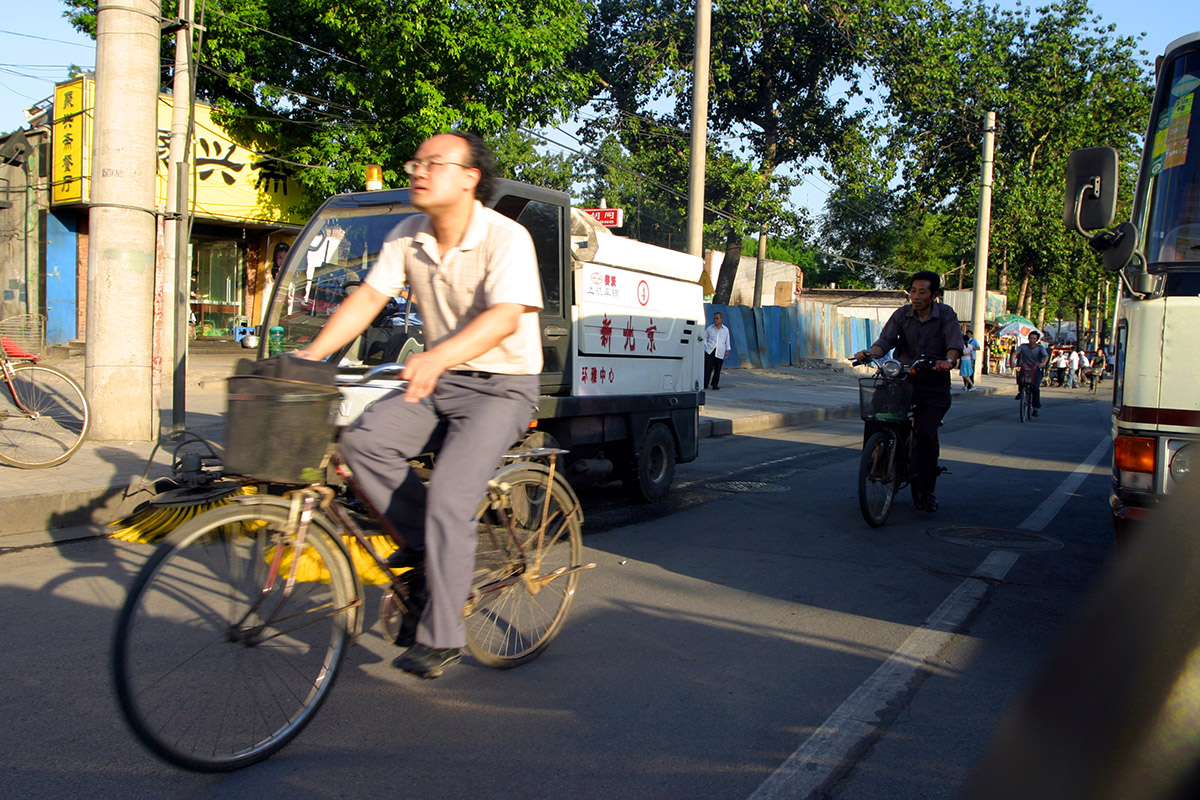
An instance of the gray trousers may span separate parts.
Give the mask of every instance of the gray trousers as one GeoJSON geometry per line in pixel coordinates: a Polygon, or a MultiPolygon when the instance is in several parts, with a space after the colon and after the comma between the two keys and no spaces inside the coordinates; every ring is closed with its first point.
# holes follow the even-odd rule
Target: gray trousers
{"type": "Polygon", "coordinates": [[[422,403],[405,403],[401,391],[388,395],[375,402],[341,434],[338,450],[364,494],[399,530],[413,548],[425,548],[427,581],[430,597],[416,632],[417,642],[436,649],[463,647],[466,641],[462,610],[470,591],[477,541],[475,513],[504,452],[522,436],[530,421],[538,392],[538,377],[525,375],[480,376],[444,373],[439,380],[432,396],[422,403]],[[436,450],[433,475],[427,488],[412,471],[407,459],[436,450]]]}

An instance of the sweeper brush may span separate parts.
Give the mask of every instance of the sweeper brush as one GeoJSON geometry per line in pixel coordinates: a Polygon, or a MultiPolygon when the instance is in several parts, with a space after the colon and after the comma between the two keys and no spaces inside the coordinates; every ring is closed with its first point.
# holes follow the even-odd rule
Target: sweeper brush
{"type": "Polygon", "coordinates": [[[230,503],[237,496],[256,493],[254,486],[231,482],[227,483],[218,482],[207,486],[197,487],[181,487],[166,490],[140,506],[128,516],[109,524],[115,530],[110,534],[111,538],[137,543],[150,544],[158,542],[190,519],[213,508],[230,503]]]}

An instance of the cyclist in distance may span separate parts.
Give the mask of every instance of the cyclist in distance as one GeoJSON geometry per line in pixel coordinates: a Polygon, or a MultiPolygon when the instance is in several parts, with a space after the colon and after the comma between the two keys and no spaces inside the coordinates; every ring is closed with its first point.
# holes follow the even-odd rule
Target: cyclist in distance
{"type": "MultiPolygon", "coordinates": [[[[1019,387],[1021,367],[1034,365],[1037,369],[1035,378],[1031,383],[1033,416],[1037,416],[1040,408],[1040,386],[1043,368],[1049,361],[1049,354],[1044,346],[1040,344],[1040,333],[1035,330],[1029,333],[1027,343],[1019,346],[1014,353],[1014,364],[1017,370],[1017,378],[1019,387]]],[[[1019,390],[1016,396],[1019,401],[1021,395],[1019,390]]]]}
{"type": "Polygon", "coordinates": [[[964,344],[959,321],[953,308],[936,301],[941,294],[940,275],[931,271],[918,271],[909,280],[907,286],[910,302],[895,311],[884,326],[879,339],[868,349],[855,354],[855,359],[861,361],[868,356],[878,359],[894,348],[894,357],[907,366],[923,355],[936,358],[932,371],[918,371],[908,379],[913,383],[914,472],[913,491],[917,507],[929,512],[937,511],[938,505],[935,495],[940,450],[938,428],[951,403],[951,368],[961,356],[964,344]]]}
{"type": "Polygon", "coordinates": [[[386,237],[375,266],[335,312],[311,344],[295,355],[321,360],[352,342],[407,284],[422,312],[427,349],[410,357],[405,364],[406,391],[389,394],[373,403],[340,437],[339,451],[368,500],[398,528],[413,549],[397,551],[388,563],[403,567],[423,557],[429,597],[417,627],[416,643],[393,661],[394,667],[430,679],[460,660],[466,637],[462,608],[470,592],[477,540],[473,514],[505,450],[520,439],[532,416],[538,393],[542,359],[538,312],[542,305],[539,271],[532,239],[523,226],[482,205],[495,190],[494,159],[480,138],[474,134],[444,133],[428,138],[404,166],[410,176],[410,202],[423,213],[404,218],[386,237]],[[437,454],[428,490],[411,470],[408,460],[436,448],[437,454]]]}

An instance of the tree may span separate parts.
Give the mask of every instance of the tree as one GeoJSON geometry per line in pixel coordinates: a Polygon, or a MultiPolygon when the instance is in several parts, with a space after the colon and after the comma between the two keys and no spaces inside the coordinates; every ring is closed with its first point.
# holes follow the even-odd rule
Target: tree
{"type": "MultiPolygon", "coordinates": [[[[797,165],[835,145],[849,128],[848,95],[856,91],[854,54],[849,41],[829,18],[833,11],[819,13],[811,6],[772,0],[729,0],[714,7],[712,21],[708,165],[706,175],[706,202],[719,213],[707,225],[707,239],[724,239],[725,259],[718,282],[716,300],[727,300],[744,236],[764,227],[779,228],[787,225],[784,197],[793,180],[779,173],[783,165],[797,165]]],[[[615,136],[634,163],[657,166],[660,171],[686,175],[687,140],[690,116],[694,23],[691,5],[669,0],[647,0],[634,4],[621,0],[596,0],[586,45],[578,53],[578,63],[597,74],[597,96],[609,101],[614,112],[588,126],[596,141],[615,136]],[[675,132],[669,139],[649,135],[666,128],[675,132]]]]}
{"type": "Polygon", "coordinates": [[[1113,35],[1114,27],[1093,16],[1086,0],[1062,0],[1040,9],[1000,10],[977,2],[951,3],[944,0],[888,0],[864,8],[855,25],[883,91],[883,106],[888,116],[887,147],[900,155],[903,207],[965,219],[973,217],[978,200],[980,122],[986,109],[998,112],[992,218],[992,248],[1021,270],[1017,300],[1024,302],[1033,283],[1047,287],[1047,304],[1057,303],[1061,293],[1083,291],[1099,280],[1095,257],[1061,226],[1063,164],[1071,149],[1103,143],[1114,145],[1132,163],[1149,106],[1150,88],[1146,63],[1135,39],[1113,35]]]}
{"type": "MultiPolygon", "coordinates": [[[[523,125],[544,123],[562,117],[586,97],[588,77],[566,66],[566,55],[583,41],[586,19],[584,0],[294,0],[210,0],[205,4],[199,48],[198,95],[218,109],[217,120],[245,139],[266,143],[315,198],[361,186],[363,166],[369,163],[383,164],[386,183],[401,183],[402,165],[424,138],[447,129],[471,129],[487,136],[523,125]]],[[[94,32],[94,0],[65,0],[70,20],[81,30],[94,32]]],[[[166,0],[163,16],[175,14],[175,0],[166,0]]]]}

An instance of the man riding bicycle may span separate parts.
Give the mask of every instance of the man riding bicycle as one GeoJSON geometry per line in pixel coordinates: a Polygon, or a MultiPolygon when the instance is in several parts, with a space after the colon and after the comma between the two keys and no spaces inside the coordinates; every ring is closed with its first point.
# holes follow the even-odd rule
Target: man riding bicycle
{"type": "Polygon", "coordinates": [[[1045,347],[1040,344],[1040,333],[1036,331],[1030,331],[1027,343],[1019,346],[1014,353],[1014,362],[1017,372],[1018,391],[1016,396],[1019,401],[1021,395],[1020,388],[1021,384],[1028,384],[1032,393],[1032,415],[1037,417],[1040,406],[1040,385],[1042,378],[1042,371],[1049,360],[1049,355],[1045,347]]]}
{"type": "Polygon", "coordinates": [[[939,472],[938,459],[940,452],[938,428],[951,403],[951,382],[949,372],[961,356],[964,345],[960,324],[953,309],[935,300],[941,295],[940,276],[932,271],[920,271],[911,276],[907,287],[910,303],[896,310],[886,323],[879,338],[869,349],[856,354],[856,360],[865,360],[866,355],[878,359],[894,348],[896,358],[907,366],[923,355],[937,358],[932,371],[919,371],[909,379],[913,384],[914,473],[913,490],[917,507],[930,512],[937,511],[938,504],[934,493],[939,472]]]}
{"type": "Polygon", "coordinates": [[[463,610],[473,576],[476,542],[474,512],[503,453],[524,434],[538,396],[542,356],[537,312],[543,304],[533,240],[523,226],[482,205],[495,189],[494,157],[474,134],[444,133],[424,141],[404,168],[410,176],[410,202],[423,213],[405,218],[386,237],[377,262],[358,289],[343,302],[310,345],[295,355],[321,360],[353,341],[394,297],[408,284],[422,313],[427,348],[405,362],[406,391],[393,393],[374,402],[340,437],[339,451],[369,502],[402,532],[414,552],[398,551],[388,563],[398,567],[423,556],[429,597],[418,624],[415,644],[392,662],[396,667],[424,678],[437,678],[445,667],[458,662],[466,639],[463,610]],[[409,466],[408,460],[437,448],[435,468],[427,490],[409,466]]]}

